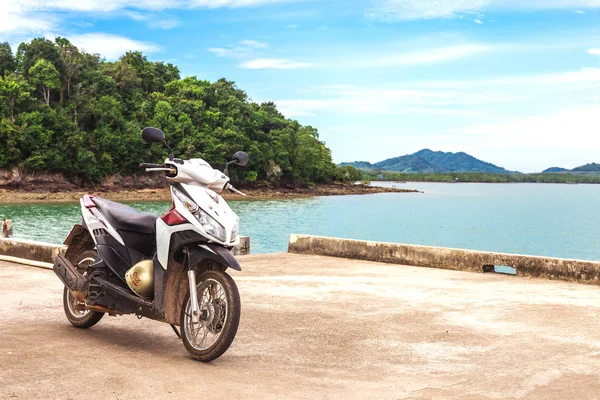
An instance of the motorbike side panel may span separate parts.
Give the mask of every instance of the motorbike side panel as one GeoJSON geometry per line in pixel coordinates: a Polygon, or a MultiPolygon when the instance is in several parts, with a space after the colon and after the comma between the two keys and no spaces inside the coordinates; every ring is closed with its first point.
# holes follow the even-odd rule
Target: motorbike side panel
{"type": "Polygon", "coordinates": [[[169,262],[169,257],[172,252],[170,248],[173,235],[178,232],[187,231],[194,231],[193,225],[187,223],[171,226],[167,225],[160,217],[156,223],[156,241],[157,246],[156,251],[158,263],[163,269],[167,269],[169,262]]]}
{"type": "Polygon", "coordinates": [[[93,233],[94,230],[99,229],[105,230],[118,242],[122,245],[125,245],[124,241],[116,230],[104,216],[100,211],[95,208],[87,208],[84,203],[83,198],[80,201],[82,215],[84,222],[85,226],[94,240],[96,240],[93,233]]]}

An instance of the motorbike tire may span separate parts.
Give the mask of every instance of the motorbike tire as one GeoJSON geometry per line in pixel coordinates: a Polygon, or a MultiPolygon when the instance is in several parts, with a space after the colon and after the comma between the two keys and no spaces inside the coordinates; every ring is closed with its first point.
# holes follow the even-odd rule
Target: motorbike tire
{"type": "Polygon", "coordinates": [[[185,320],[190,317],[186,312],[190,303],[190,294],[188,293],[185,298],[183,304],[180,317],[180,328],[182,341],[188,353],[196,360],[206,362],[214,360],[224,354],[230,346],[234,339],[239,325],[241,309],[240,297],[238,289],[234,281],[227,273],[216,270],[211,270],[200,274],[197,279],[197,288],[200,288],[204,282],[211,280],[215,281],[222,287],[226,297],[227,305],[227,311],[224,322],[221,327],[221,333],[217,340],[209,347],[205,349],[199,349],[192,344],[193,338],[189,328],[189,321],[185,320]]]}
{"type": "MultiPolygon", "coordinates": [[[[66,317],[71,324],[76,328],[85,329],[89,328],[97,324],[101,320],[104,315],[104,312],[90,311],[83,312],[81,315],[76,314],[68,304],[73,301],[69,288],[65,287],[63,293],[63,305],[66,317]]],[[[95,260],[97,256],[96,250],[89,250],[80,254],[75,260],[74,264],[77,268],[82,262],[89,262],[90,259],[95,260]]]]}

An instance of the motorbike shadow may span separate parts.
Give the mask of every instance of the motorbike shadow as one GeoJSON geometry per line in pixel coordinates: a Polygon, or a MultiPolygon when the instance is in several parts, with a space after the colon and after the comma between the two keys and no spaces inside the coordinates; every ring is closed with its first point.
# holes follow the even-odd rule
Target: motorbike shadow
{"type": "Polygon", "coordinates": [[[152,323],[147,325],[136,320],[132,322],[131,327],[126,327],[120,326],[125,320],[119,321],[119,323],[105,323],[105,326],[102,325],[106,318],[114,318],[105,316],[96,326],[84,330],[66,325],[61,328],[74,338],[75,341],[94,341],[89,345],[104,347],[118,347],[128,351],[150,353],[154,355],[167,354],[171,357],[175,356],[183,358],[188,358],[181,341],[174,333],[169,325],[152,323]]]}

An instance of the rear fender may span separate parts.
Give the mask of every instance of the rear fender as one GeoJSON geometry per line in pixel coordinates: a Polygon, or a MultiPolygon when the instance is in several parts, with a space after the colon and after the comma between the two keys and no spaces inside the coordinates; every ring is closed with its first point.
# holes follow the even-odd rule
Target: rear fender
{"type": "Polygon", "coordinates": [[[87,230],[80,224],[76,224],[72,228],[64,242],[68,247],[65,253],[65,258],[73,263],[78,256],[85,251],[95,249],[95,244],[92,237],[87,230]]]}

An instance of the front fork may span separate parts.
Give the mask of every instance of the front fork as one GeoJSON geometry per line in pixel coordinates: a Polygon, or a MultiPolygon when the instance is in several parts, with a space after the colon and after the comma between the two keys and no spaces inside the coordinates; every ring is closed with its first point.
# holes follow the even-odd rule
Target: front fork
{"type": "Polygon", "coordinates": [[[198,302],[197,291],[196,272],[189,264],[188,254],[188,250],[186,247],[184,250],[184,267],[188,267],[188,278],[192,313],[191,318],[194,325],[199,323],[203,316],[198,302]]]}
{"type": "Polygon", "coordinates": [[[189,283],[190,297],[192,312],[192,320],[193,324],[198,324],[200,319],[200,308],[198,302],[197,293],[196,276],[196,272],[192,269],[188,269],[188,279],[189,283]]]}

